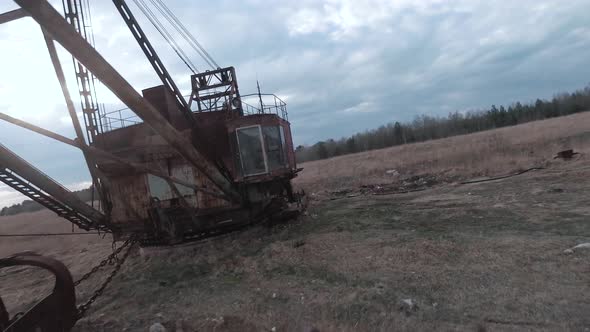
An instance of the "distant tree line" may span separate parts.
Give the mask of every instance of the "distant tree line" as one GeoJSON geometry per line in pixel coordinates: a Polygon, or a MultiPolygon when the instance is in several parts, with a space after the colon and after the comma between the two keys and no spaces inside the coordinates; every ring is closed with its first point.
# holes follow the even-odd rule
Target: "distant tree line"
{"type": "Polygon", "coordinates": [[[310,146],[301,145],[296,148],[297,162],[302,162],[328,158],[341,155],[359,152],[405,144],[466,134],[539,120],[572,114],[585,111],[590,109],[590,85],[585,88],[571,93],[562,93],[555,96],[550,100],[537,99],[534,103],[523,104],[518,102],[506,107],[492,105],[490,109],[470,111],[464,113],[456,112],[451,113],[447,116],[437,117],[425,115],[417,116],[413,121],[404,123],[396,122],[389,123],[378,128],[335,140],[320,141],[310,146]]]}
{"type": "MultiPolygon", "coordinates": [[[[45,207],[34,201],[30,200],[24,200],[22,203],[14,204],[8,207],[5,207],[0,210],[0,216],[5,216],[14,215],[25,212],[32,212],[41,210],[45,207]]],[[[88,188],[78,191],[74,191],[77,197],[86,202],[91,201],[92,199],[92,188],[88,188]]],[[[98,198],[95,193],[94,199],[98,198]]]]}

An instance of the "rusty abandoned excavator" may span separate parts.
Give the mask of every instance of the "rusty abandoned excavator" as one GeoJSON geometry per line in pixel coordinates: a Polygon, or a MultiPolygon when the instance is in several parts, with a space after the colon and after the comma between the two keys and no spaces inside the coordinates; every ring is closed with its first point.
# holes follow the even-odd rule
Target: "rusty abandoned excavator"
{"type": "MultiPolygon", "coordinates": [[[[76,131],[76,139],[71,139],[1,113],[1,119],[81,149],[86,161],[100,200],[100,209],[88,204],[5,147],[0,144],[0,181],[39,203],[83,229],[110,232],[118,239],[138,233],[145,244],[167,244],[176,243],[248,224],[266,218],[288,215],[297,210],[288,206],[299,201],[299,194],[293,192],[291,181],[298,173],[286,105],[279,97],[266,94],[240,95],[235,69],[231,67],[220,68],[190,33],[160,0],[150,0],[160,4],[159,8],[192,43],[212,68],[198,73],[188,58],[182,58],[194,73],[190,76],[191,92],[187,102],[174,82],[133,14],[124,0],[113,0],[114,4],[163,84],[145,89],[141,95],[97,52],[91,43],[82,0],[63,0],[65,18],[44,0],[14,0],[22,8],[0,15],[0,24],[29,15],[40,25],[76,131]],[[54,41],[62,45],[73,57],[79,89],[85,129],[85,134],[78,119],[55,48],[54,41]],[[113,92],[130,109],[105,112],[96,100],[94,84],[95,78],[113,92]],[[256,100],[255,106],[245,102],[248,98],[256,100]]],[[[158,19],[141,0],[133,0],[153,24],[159,23],[158,19]]],[[[186,55],[172,39],[177,54],[186,55]]],[[[160,26],[158,30],[170,39],[171,34],[160,26]]]]}
{"type": "MultiPolygon", "coordinates": [[[[0,14],[0,24],[30,16],[40,27],[65,99],[76,135],[75,140],[1,113],[0,119],[80,149],[83,154],[93,181],[93,189],[98,195],[98,206],[81,201],[77,196],[0,143],[0,181],[56,213],[84,230],[112,233],[114,240],[137,240],[144,245],[169,245],[217,235],[265,220],[283,219],[297,215],[302,207],[303,193],[295,193],[290,182],[301,169],[297,168],[286,104],[276,95],[259,93],[248,95],[240,95],[235,69],[231,67],[220,68],[202,46],[161,0],[149,0],[157,10],[151,10],[143,0],[133,1],[191,70],[191,91],[187,101],[174,82],[130,9],[124,0],[112,1],[163,84],[145,89],[139,94],[94,48],[87,0],[62,0],[64,15],[59,14],[46,0],[14,0],[19,9],[0,14]],[[78,86],[85,132],[78,118],[56,50],[55,41],[72,55],[78,86]],[[158,18],[158,11],[212,68],[199,72],[158,18]],[[97,102],[95,80],[103,84],[129,108],[108,112],[97,102]]],[[[65,331],[70,329],[78,318],[71,276],[63,264],[50,258],[28,254],[20,254],[0,260],[0,268],[18,265],[34,265],[51,271],[57,277],[54,292],[19,319],[10,320],[0,299],[0,331],[65,331]]]]}

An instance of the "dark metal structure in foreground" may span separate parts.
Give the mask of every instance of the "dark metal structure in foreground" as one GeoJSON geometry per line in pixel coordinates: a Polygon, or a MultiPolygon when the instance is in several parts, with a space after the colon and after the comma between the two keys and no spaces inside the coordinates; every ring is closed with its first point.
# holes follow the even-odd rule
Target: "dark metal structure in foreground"
{"type": "Polygon", "coordinates": [[[298,173],[285,103],[273,95],[256,94],[256,107],[246,103],[240,94],[235,69],[229,66],[191,75],[191,93],[188,102],[182,96],[129,9],[123,0],[112,0],[164,85],[146,89],[140,94],[105,60],[84,37],[77,17],[79,1],[67,0],[65,20],[46,0],[14,0],[22,9],[0,15],[0,24],[29,15],[40,25],[78,137],[74,140],[0,113],[1,119],[81,149],[84,155],[100,197],[101,209],[96,209],[81,201],[69,191],[0,144],[0,180],[23,194],[47,207],[84,229],[112,232],[116,238],[138,233],[145,242],[174,243],[226,229],[241,226],[270,217],[286,214],[289,204],[298,201],[290,182],[298,173]],[[76,114],[55,49],[54,40],[73,55],[80,86],[87,142],[76,114]],[[94,76],[128,106],[133,117],[115,117],[98,109],[94,100],[87,97],[91,90],[88,86],[94,76]]]}
{"type": "Polygon", "coordinates": [[[74,282],[70,273],[64,264],[52,258],[37,255],[28,253],[23,253],[7,258],[0,259],[0,269],[4,268],[20,266],[31,266],[40,268],[48,271],[52,273],[55,280],[52,292],[31,308],[21,315],[10,317],[0,297],[0,330],[8,332],[21,332],[38,331],[43,332],[70,331],[78,319],[78,312],[76,307],[76,303],[74,282]]]}

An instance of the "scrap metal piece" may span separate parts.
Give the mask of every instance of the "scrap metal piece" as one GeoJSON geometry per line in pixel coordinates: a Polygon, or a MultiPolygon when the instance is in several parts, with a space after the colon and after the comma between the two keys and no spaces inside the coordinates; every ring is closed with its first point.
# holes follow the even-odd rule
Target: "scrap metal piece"
{"type": "MultiPolygon", "coordinates": [[[[76,322],[77,318],[77,313],[74,282],[70,273],[65,265],[59,261],[52,258],[46,257],[31,253],[21,253],[8,258],[0,259],[0,268],[15,266],[33,266],[42,268],[51,272],[55,278],[55,283],[52,293],[43,299],[21,316],[6,320],[7,314],[0,311],[0,327],[2,331],[37,332],[70,331],[76,322]]],[[[0,309],[3,307],[0,300],[0,309]]]]}
{"type": "Polygon", "coordinates": [[[574,152],[574,150],[573,149],[569,149],[567,150],[559,151],[555,157],[554,158],[554,159],[558,159],[558,158],[566,160],[572,159],[574,155],[580,154],[578,152],[574,152]]]}

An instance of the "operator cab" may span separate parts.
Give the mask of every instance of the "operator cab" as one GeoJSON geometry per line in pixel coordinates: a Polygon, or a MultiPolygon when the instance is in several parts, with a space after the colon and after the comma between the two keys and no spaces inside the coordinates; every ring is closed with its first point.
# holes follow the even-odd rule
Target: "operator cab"
{"type": "MultiPolygon", "coordinates": [[[[244,183],[264,182],[280,177],[293,178],[296,173],[296,163],[286,103],[274,94],[260,94],[240,95],[235,76],[235,69],[231,67],[196,74],[191,77],[192,84],[191,107],[195,112],[196,122],[199,127],[199,118],[207,117],[204,113],[219,111],[224,114],[223,119],[216,118],[223,121],[229,140],[229,145],[227,151],[231,151],[231,160],[227,160],[226,166],[230,169],[235,182],[244,183]]],[[[216,150],[221,148],[223,140],[215,139],[216,150]]],[[[211,128],[211,121],[207,127],[211,128]]]]}

